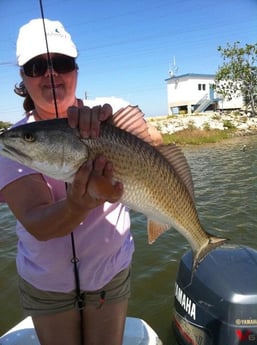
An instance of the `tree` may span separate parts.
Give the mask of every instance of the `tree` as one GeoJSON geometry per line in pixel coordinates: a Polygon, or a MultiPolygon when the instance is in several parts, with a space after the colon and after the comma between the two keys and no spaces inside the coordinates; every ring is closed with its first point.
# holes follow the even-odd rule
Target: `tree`
{"type": "Polygon", "coordinates": [[[229,100],[236,96],[242,95],[246,108],[250,106],[253,115],[257,114],[256,108],[257,100],[257,44],[247,44],[243,47],[240,47],[240,42],[238,41],[232,45],[228,43],[224,49],[219,45],[218,50],[221,54],[223,58],[223,65],[218,70],[215,77],[215,88],[217,93],[229,100]]]}

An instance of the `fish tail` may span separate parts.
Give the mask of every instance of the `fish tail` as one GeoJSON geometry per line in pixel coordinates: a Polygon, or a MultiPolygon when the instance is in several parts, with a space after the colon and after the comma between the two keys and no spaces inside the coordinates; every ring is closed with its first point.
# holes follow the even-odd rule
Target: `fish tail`
{"type": "Polygon", "coordinates": [[[201,261],[213,250],[218,247],[225,243],[225,242],[229,240],[225,238],[221,238],[209,235],[208,239],[204,245],[194,254],[192,270],[192,277],[201,261]]]}

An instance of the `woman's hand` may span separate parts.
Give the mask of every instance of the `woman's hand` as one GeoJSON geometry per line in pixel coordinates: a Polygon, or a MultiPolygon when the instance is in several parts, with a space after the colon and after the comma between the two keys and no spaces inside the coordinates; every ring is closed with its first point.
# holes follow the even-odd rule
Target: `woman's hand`
{"type": "Polygon", "coordinates": [[[113,182],[113,170],[112,163],[107,161],[104,156],[100,156],[93,162],[89,161],[80,167],[80,168],[76,174],[73,182],[69,186],[67,192],[67,200],[73,210],[81,212],[90,210],[102,204],[106,201],[113,203],[118,201],[121,197],[123,192],[123,185],[119,182],[113,182]]]}
{"type": "Polygon", "coordinates": [[[102,106],[95,106],[91,108],[87,106],[77,107],[73,106],[68,108],[67,114],[68,116],[68,122],[71,128],[79,128],[80,135],[84,138],[97,138],[99,135],[100,127],[100,123],[106,120],[112,116],[112,108],[109,104],[105,104],[102,106]]]}
{"type": "MultiPolygon", "coordinates": [[[[118,182],[113,182],[113,170],[112,163],[108,161],[105,157],[99,156],[92,162],[90,161],[81,166],[75,176],[74,180],[67,190],[67,199],[73,210],[85,211],[85,212],[102,204],[106,201],[112,202],[112,203],[116,202],[121,198],[123,190],[122,184],[118,182]]],[[[112,114],[112,108],[109,104],[105,104],[102,106],[96,106],[92,108],[86,106],[78,107],[70,107],[67,112],[69,125],[73,128],[78,128],[81,136],[84,138],[97,138],[99,135],[101,122],[107,120],[112,114]]]]}

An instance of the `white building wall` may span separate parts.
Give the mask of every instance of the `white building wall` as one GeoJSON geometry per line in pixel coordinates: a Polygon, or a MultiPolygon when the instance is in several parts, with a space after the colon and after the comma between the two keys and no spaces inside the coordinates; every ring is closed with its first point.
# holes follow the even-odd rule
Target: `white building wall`
{"type": "Polygon", "coordinates": [[[238,109],[242,108],[243,104],[243,99],[240,95],[240,97],[235,97],[231,100],[230,101],[226,100],[220,100],[218,103],[218,109],[225,109],[223,110],[230,109],[238,109]]]}

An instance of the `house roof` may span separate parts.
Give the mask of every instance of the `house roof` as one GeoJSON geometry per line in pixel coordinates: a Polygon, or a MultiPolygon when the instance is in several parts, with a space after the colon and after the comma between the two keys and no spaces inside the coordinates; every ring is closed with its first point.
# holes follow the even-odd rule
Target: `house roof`
{"type": "Polygon", "coordinates": [[[166,81],[174,79],[178,79],[188,77],[188,78],[192,77],[199,78],[199,77],[202,78],[210,78],[214,79],[215,75],[216,74],[209,74],[193,73],[186,73],[188,74],[176,75],[175,75],[164,80],[166,81]]]}

